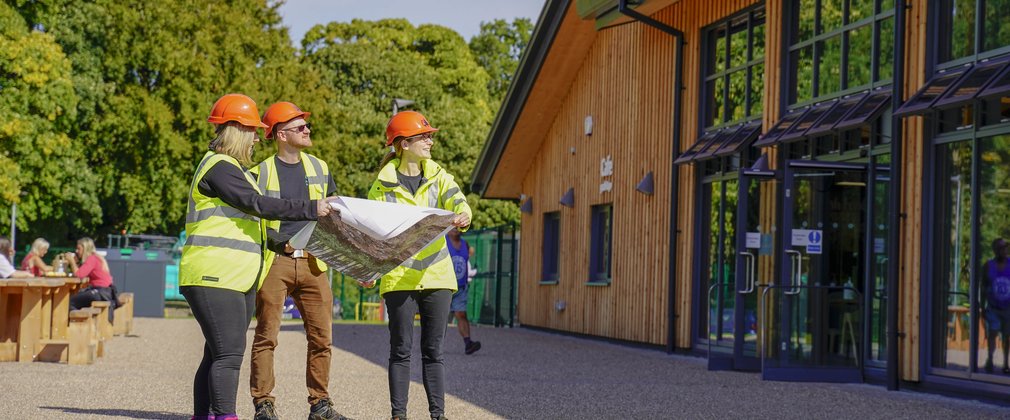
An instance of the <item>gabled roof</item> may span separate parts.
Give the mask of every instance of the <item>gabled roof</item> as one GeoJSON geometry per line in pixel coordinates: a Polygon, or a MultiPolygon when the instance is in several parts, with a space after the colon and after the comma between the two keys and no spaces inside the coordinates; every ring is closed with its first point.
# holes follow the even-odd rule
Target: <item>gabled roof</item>
{"type": "Polygon", "coordinates": [[[594,41],[596,33],[593,21],[585,21],[579,18],[571,0],[547,0],[501,107],[473,172],[471,190],[485,197],[492,198],[518,199],[521,187],[521,177],[526,173],[571,85],[586,54],[594,41]]]}
{"type": "MultiPolygon", "coordinates": [[[[522,188],[521,183],[541,146],[586,56],[593,44],[599,28],[625,23],[631,20],[617,11],[618,0],[547,0],[501,107],[497,115],[472,174],[471,190],[486,198],[518,199],[522,188]]],[[[636,1],[635,10],[648,15],[677,1],[673,0],[636,1]]]]}

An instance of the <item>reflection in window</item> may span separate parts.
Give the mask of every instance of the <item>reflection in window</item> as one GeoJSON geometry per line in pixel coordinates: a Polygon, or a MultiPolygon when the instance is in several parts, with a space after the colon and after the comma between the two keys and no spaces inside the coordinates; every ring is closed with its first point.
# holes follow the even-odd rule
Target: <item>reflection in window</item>
{"type": "Polygon", "coordinates": [[[790,64],[793,76],[789,103],[804,103],[843,91],[884,84],[890,79],[893,48],[894,17],[893,2],[889,0],[793,0],[796,10],[793,35],[789,49],[790,64]]]}
{"type": "Polygon", "coordinates": [[[1010,374],[1010,369],[1006,370],[1007,333],[1000,335],[1000,331],[1010,331],[1003,327],[1010,319],[1010,261],[1006,260],[1005,244],[1010,240],[1010,177],[1010,135],[980,139],[979,144],[979,179],[980,199],[978,240],[975,245],[978,258],[975,265],[979,271],[976,275],[979,297],[976,304],[981,304],[982,321],[976,341],[978,349],[976,371],[987,373],[999,373],[1010,374]],[[1000,346],[1002,354],[995,358],[993,353],[1000,346]],[[1003,240],[1004,249],[1000,250],[996,240],[1003,240]],[[996,258],[995,252],[1001,252],[1003,258],[996,258]]]}
{"type": "Polygon", "coordinates": [[[612,204],[611,203],[592,206],[591,211],[590,275],[589,282],[598,283],[610,283],[611,277],[612,233],[612,204]]]}
{"type": "Polygon", "coordinates": [[[970,250],[972,193],[972,178],[971,174],[972,156],[971,142],[965,141],[937,146],[936,210],[937,216],[937,271],[935,313],[938,319],[934,319],[934,355],[933,366],[948,369],[967,370],[969,365],[970,301],[970,285],[971,271],[970,250]]]}
{"type": "Polygon", "coordinates": [[[707,31],[707,59],[703,69],[705,76],[706,94],[704,100],[704,107],[706,114],[705,127],[720,126],[753,118],[761,113],[764,69],[765,13],[763,7],[743,12],[711,27],[707,31]]]}
{"type": "Polygon", "coordinates": [[[542,269],[541,282],[557,282],[559,278],[559,255],[560,233],[560,212],[549,212],[543,214],[543,223],[544,229],[543,234],[542,253],[542,269]]]}
{"type": "Polygon", "coordinates": [[[940,64],[1010,46],[1010,0],[939,0],[939,25],[938,32],[939,37],[938,50],[940,64]],[[981,45],[975,45],[976,35],[981,41],[981,45]]]}
{"type": "Polygon", "coordinates": [[[1010,45],[1010,0],[988,0],[984,2],[984,14],[985,18],[984,27],[981,31],[983,46],[982,50],[987,51],[1010,45]]]}

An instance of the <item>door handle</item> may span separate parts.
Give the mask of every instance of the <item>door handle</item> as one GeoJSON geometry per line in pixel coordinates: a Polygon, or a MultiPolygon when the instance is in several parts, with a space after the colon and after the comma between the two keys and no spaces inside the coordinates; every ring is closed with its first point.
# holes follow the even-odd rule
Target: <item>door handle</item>
{"type": "Polygon", "coordinates": [[[746,282],[746,288],[743,290],[738,290],[738,293],[743,294],[749,294],[754,292],[756,286],[755,277],[756,279],[755,266],[756,258],[754,254],[750,252],[741,252],[739,253],[745,257],[745,267],[747,267],[745,278],[746,282]]]}
{"type": "Polygon", "coordinates": [[[790,289],[784,292],[784,294],[791,295],[796,295],[800,293],[800,289],[797,287],[802,270],[802,255],[799,251],[793,250],[785,250],[786,254],[790,255],[791,265],[791,273],[789,281],[790,289]]]}

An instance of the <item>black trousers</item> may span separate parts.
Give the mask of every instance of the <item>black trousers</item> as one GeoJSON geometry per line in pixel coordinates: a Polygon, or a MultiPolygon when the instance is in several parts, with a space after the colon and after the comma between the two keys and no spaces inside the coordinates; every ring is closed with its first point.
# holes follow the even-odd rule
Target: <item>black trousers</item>
{"type": "Polygon", "coordinates": [[[74,294],[69,301],[70,310],[76,310],[90,307],[92,302],[97,301],[107,301],[112,302],[108,316],[110,323],[114,318],[114,310],[117,304],[111,287],[93,287],[89,286],[74,294]]]}
{"type": "Polygon", "coordinates": [[[447,327],[452,291],[448,289],[437,289],[421,291],[399,291],[389,292],[383,295],[389,315],[390,349],[388,376],[391,407],[393,416],[402,416],[406,414],[410,379],[410,362],[413,339],[413,322],[415,314],[420,313],[421,333],[422,378],[428,401],[430,416],[435,417],[444,414],[444,368],[442,354],[442,344],[447,327]]]}
{"type": "Polygon", "coordinates": [[[246,333],[254,312],[256,289],[255,285],[244,293],[226,289],[196,286],[186,286],[180,287],[181,294],[186,298],[206,340],[203,357],[195,375],[193,388],[194,408],[194,416],[216,415],[236,413],[236,397],[240,370],[246,345],[246,333]]]}

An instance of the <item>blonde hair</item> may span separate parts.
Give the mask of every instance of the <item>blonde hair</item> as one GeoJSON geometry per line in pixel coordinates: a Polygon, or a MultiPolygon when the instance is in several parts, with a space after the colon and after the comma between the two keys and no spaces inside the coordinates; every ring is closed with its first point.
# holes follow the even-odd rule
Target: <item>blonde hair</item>
{"type": "Polygon", "coordinates": [[[30,251],[32,253],[39,256],[50,248],[49,242],[42,238],[38,238],[33,241],[30,251]]]}
{"type": "Polygon", "coordinates": [[[256,129],[251,127],[247,127],[236,122],[231,121],[224,124],[218,125],[216,129],[216,137],[210,144],[211,150],[228,155],[239,161],[242,165],[247,166],[251,165],[252,148],[256,134],[256,129]]]}
{"type": "Polygon", "coordinates": [[[92,255],[94,255],[100,259],[103,269],[107,272],[109,272],[109,267],[107,262],[104,257],[96,252],[94,240],[88,237],[83,237],[77,241],[77,244],[81,246],[82,249],[80,257],[81,265],[92,255]]]}

